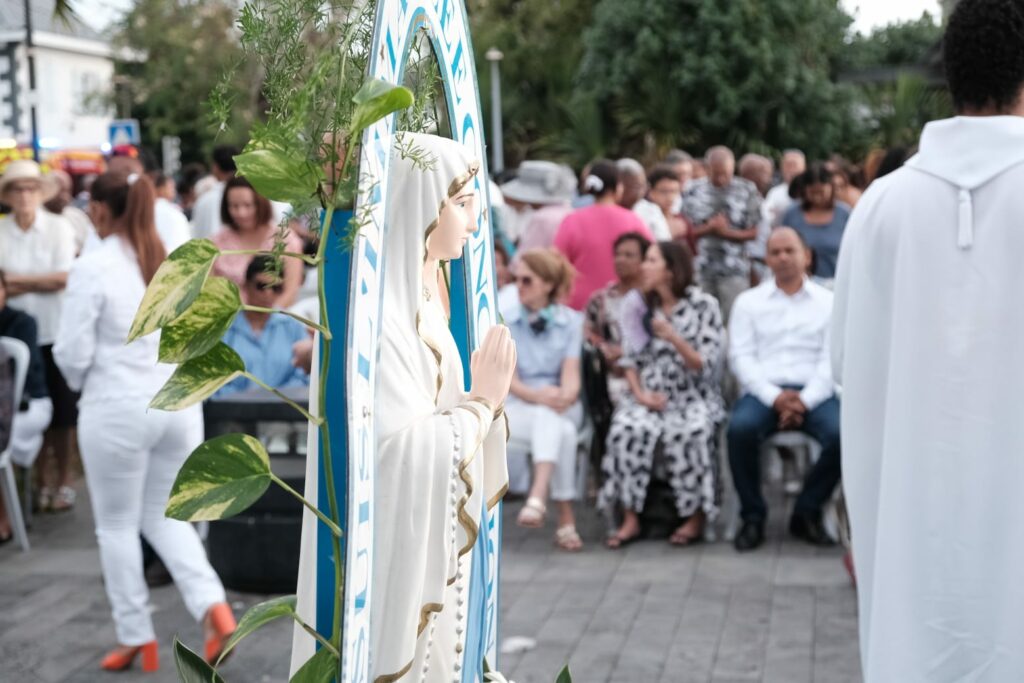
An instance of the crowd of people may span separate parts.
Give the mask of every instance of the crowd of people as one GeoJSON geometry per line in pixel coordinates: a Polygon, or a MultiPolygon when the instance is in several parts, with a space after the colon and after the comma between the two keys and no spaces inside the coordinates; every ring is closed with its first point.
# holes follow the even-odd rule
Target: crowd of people
{"type": "MultiPolygon", "coordinates": [[[[534,529],[544,526],[550,502],[557,517],[555,543],[566,552],[583,548],[573,506],[589,492],[617,521],[605,544],[616,549],[641,538],[650,482],[661,472],[672,492],[678,524],[668,539],[677,546],[698,542],[721,509],[723,463],[729,463],[744,522],[734,544],[745,551],[763,543],[766,506],[761,494],[760,445],[778,430],[803,430],[821,444],[821,456],[808,471],[789,526],[793,534],[814,544],[829,544],[820,515],[839,480],[838,405],[826,360],[831,281],[845,222],[860,189],[860,173],[840,159],[808,164],[796,149],[782,154],[779,175],[770,159],[717,146],[698,159],[676,150],[648,170],[632,159],[594,161],[579,175],[552,161],[527,161],[493,193],[499,301],[519,354],[508,402],[510,491],[525,498],[517,523],[534,529]],[[578,455],[588,438],[599,458],[586,479],[578,455]]],[[[316,292],[302,262],[237,253],[271,249],[282,238],[289,253],[311,249],[310,233],[233,171],[235,148],[217,148],[208,177],[189,166],[177,183],[133,155],[112,157],[106,174],[74,181],[60,170],[47,173],[32,161],[11,162],[0,177],[0,202],[9,210],[0,221],[0,335],[21,339],[31,350],[24,400],[13,415],[13,460],[36,475],[36,506],[43,512],[69,511],[76,503],[76,457],[84,467],[119,645],[102,663],[106,669],[127,668],[140,653],[145,667],[156,667],[143,561],[155,551],[207,633],[207,655],[214,658],[235,625],[222,588],[193,527],[163,517],[176,470],[204,436],[199,408],[171,414],[145,409],[172,369],[158,363],[155,337],[123,345],[146,286],[165,256],[191,238],[206,238],[230,254],[217,259],[212,274],[235,283],[246,306],[223,337],[261,382],[275,388],[306,387],[313,344],[312,331],[292,318],[269,313],[281,309],[315,310],[316,292]]],[[[214,399],[260,389],[243,376],[220,388],[214,399]]],[[[0,503],[0,544],[11,539],[12,527],[0,503]]]]}
{"type": "MultiPolygon", "coordinates": [[[[141,655],[144,670],[158,667],[154,630],[148,604],[147,583],[163,582],[145,568],[148,555],[178,587],[188,610],[204,628],[206,660],[216,661],[236,625],[219,578],[208,561],[202,540],[192,525],[164,517],[171,487],[184,460],[205,439],[201,406],[177,412],[150,411],[147,405],[174,369],[157,361],[157,334],[124,345],[146,287],[167,255],[193,237],[207,237],[224,250],[272,250],[285,210],[256,193],[246,179],[234,175],[235,148],[225,147],[214,151],[212,175],[204,178],[192,168],[182,176],[192,185],[182,187],[135,155],[113,156],[104,174],[73,180],[61,170],[46,171],[29,159],[10,162],[0,178],[0,294],[0,336],[21,340],[30,352],[23,399],[10,416],[11,460],[36,476],[34,501],[39,512],[64,512],[75,507],[77,463],[80,459],[91,501],[104,581],[114,618],[118,645],[100,663],[107,670],[126,669],[141,655]]],[[[280,270],[273,258],[232,253],[218,260],[213,274],[237,284],[243,302],[253,308],[239,314],[223,338],[263,383],[276,389],[307,385],[313,332],[294,319],[269,313],[316,297],[299,260],[288,259],[280,270]]],[[[289,221],[284,239],[288,251],[303,252],[307,235],[298,221],[289,221]]],[[[10,541],[14,533],[5,505],[0,499],[0,544],[10,541]]],[[[239,378],[219,390],[217,398],[254,389],[248,378],[239,378]]]]}
{"type": "Polygon", "coordinates": [[[866,183],[898,167],[907,150],[873,153],[860,168],[839,157],[809,163],[799,150],[784,150],[778,163],[760,154],[737,156],[726,146],[714,146],[699,159],[675,149],[648,169],[632,159],[594,161],[579,174],[555,162],[528,160],[497,188],[496,234],[500,306],[521,353],[510,404],[510,491],[526,498],[517,522],[526,527],[542,527],[549,498],[558,505],[555,543],[567,552],[582,548],[570,501],[583,499],[580,452],[596,453],[591,479],[598,506],[616,521],[604,544],[615,549],[643,537],[642,519],[653,475],[660,471],[672,491],[678,523],[668,541],[683,546],[703,539],[706,525],[718,516],[724,494],[722,468],[728,464],[742,522],[733,544],[740,551],[753,550],[764,542],[767,507],[761,492],[761,450],[767,439],[779,431],[802,431],[818,443],[820,456],[808,467],[788,525],[793,536],[818,546],[835,543],[823,524],[823,512],[840,480],[839,404],[829,365],[830,292],[846,222],[866,183]],[[594,429],[583,430],[585,414],[594,429]]]}

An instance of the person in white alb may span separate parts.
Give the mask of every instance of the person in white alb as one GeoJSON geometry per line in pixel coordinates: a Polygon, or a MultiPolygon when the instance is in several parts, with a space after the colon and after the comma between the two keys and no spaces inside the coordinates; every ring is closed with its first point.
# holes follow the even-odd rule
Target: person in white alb
{"type": "Polygon", "coordinates": [[[845,230],[837,270],[832,351],[835,377],[843,389],[843,472],[857,581],[862,672],[866,683],[1003,683],[1024,681],[1024,592],[1020,576],[1024,563],[1024,495],[1024,426],[1021,397],[1024,380],[1024,315],[1021,308],[1024,274],[1024,0],[961,0],[949,17],[942,42],[947,80],[957,116],[925,125],[916,157],[866,188],[845,230]]]}
{"type": "Polygon", "coordinates": [[[774,277],[737,297],[729,324],[729,361],[744,393],[733,409],[728,430],[729,461],[741,508],[742,526],[734,541],[737,550],[753,550],[763,543],[767,508],[761,492],[760,449],[762,442],[775,431],[802,430],[821,444],[821,455],[809,471],[795,504],[788,528],[793,535],[815,545],[830,545],[834,543],[822,528],[821,511],[840,480],[839,405],[831,375],[828,333],[832,308],[832,293],[805,276],[811,252],[796,231],[782,227],[771,233],[767,245],[766,262],[774,277]]]}
{"type": "Polygon", "coordinates": [[[79,442],[93,510],[105,587],[111,604],[119,646],[100,662],[103,669],[124,670],[141,652],[145,671],[157,668],[157,645],[148,603],[139,532],[157,552],[176,583],[192,616],[203,623],[206,639],[205,659],[215,661],[235,625],[221,582],[210,565],[195,529],[188,523],[167,518],[164,513],[177,471],[203,438],[202,408],[197,405],[175,413],[148,409],[148,403],[173,372],[173,366],[157,364],[159,335],[151,335],[126,345],[127,335],[146,288],[166,254],[154,225],[154,190],[147,177],[105,172],[92,184],[89,211],[103,243],[74,262],[68,281],[68,293],[52,354],[71,386],[80,391],[79,442]]]}
{"type": "Polygon", "coordinates": [[[53,414],[41,453],[39,467],[42,484],[38,499],[41,510],[69,510],[75,502],[75,491],[72,486],[71,456],[74,450],[74,427],[77,419],[76,396],[69,388],[53,360],[52,351],[69,271],[76,254],[75,232],[66,220],[43,209],[42,204],[55,196],[60,188],[48,176],[44,176],[38,164],[30,160],[16,160],[9,164],[0,179],[0,201],[11,207],[12,213],[0,220],[0,267],[6,274],[8,299],[11,306],[32,316],[36,321],[39,345],[44,365],[47,386],[53,405],[53,414]]]}

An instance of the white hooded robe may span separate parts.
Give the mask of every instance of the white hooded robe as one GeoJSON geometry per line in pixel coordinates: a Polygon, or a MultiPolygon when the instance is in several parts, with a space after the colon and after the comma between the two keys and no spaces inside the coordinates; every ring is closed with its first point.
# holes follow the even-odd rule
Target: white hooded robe
{"type": "Polygon", "coordinates": [[[1021,399],[1024,374],[1024,117],[957,117],[928,124],[921,137],[920,151],[905,167],[873,183],[858,204],[845,231],[836,280],[832,345],[834,376],[842,386],[842,468],[850,516],[858,589],[862,667],[867,683],[1024,682],[1024,494],[1024,412],[1021,399]]]}

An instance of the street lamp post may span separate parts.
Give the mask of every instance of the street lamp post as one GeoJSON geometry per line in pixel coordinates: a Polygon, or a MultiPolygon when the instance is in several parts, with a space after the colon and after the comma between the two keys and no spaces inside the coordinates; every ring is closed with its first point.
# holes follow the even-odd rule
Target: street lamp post
{"type": "Polygon", "coordinates": [[[497,174],[504,170],[503,139],[500,74],[499,65],[504,56],[502,52],[495,47],[491,47],[485,54],[485,59],[491,64],[491,89],[492,119],[491,146],[492,154],[491,173],[497,174]]]}

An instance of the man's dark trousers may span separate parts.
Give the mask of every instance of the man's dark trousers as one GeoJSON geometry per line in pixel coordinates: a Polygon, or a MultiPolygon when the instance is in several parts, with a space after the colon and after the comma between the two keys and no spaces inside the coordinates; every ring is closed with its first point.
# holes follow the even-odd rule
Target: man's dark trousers
{"type": "MultiPolygon", "coordinates": [[[[728,451],[734,485],[741,503],[741,517],[746,522],[763,523],[767,515],[767,508],[761,489],[760,448],[765,439],[778,431],[779,414],[772,407],[766,406],[751,394],[745,394],[734,406],[728,430],[728,451]]],[[[817,519],[840,479],[840,402],[833,396],[805,414],[803,423],[798,429],[815,439],[821,446],[820,457],[807,473],[802,490],[795,503],[793,513],[817,519]]]]}

